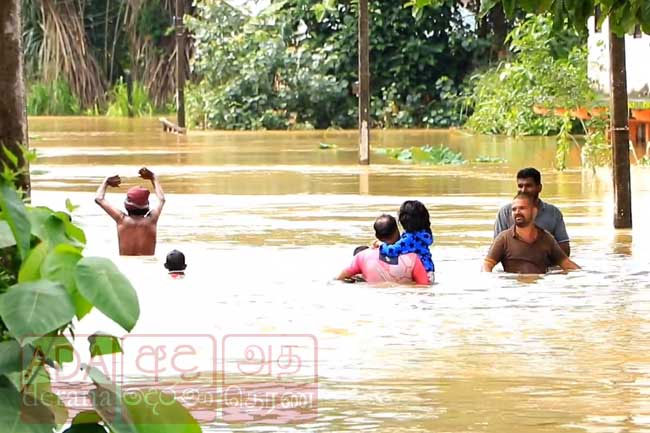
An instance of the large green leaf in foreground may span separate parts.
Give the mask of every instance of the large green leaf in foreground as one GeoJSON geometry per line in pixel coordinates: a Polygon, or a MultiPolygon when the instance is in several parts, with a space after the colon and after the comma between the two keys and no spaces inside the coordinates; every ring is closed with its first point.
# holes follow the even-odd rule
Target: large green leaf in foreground
{"type": "Polygon", "coordinates": [[[0,342],[0,375],[13,372],[21,371],[31,362],[33,355],[33,350],[30,346],[22,347],[20,345],[17,341],[13,340],[0,342]]]}
{"type": "Polygon", "coordinates": [[[35,282],[20,283],[10,287],[6,293],[0,296],[0,315],[12,336],[20,340],[29,341],[59,328],[72,320],[75,310],[68,294],[61,284],[46,280],[40,280],[35,282]]]}
{"type": "Polygon", "coordinates": [[[121,390],[96,368],[85,366],[97,389],[91,392],[91,399],[98,413],[115,433],[201,433],[201,429],[198,423],[185,407],[175,400],[173,395],[156,390],[145,389],[137,390],[132,390],[127,394],[122,394],[121,390]]]}
{"type": "Polygon", "coordinates": [[[3,214],[3,218],[7,223],[11,231],[16,242],[21,259],[24,259],[29,251],[30,241],[31,226],[27,216],[25,207],[13,187],[3,180],[0,180],[0,208],[3,214]]]}
{"type": "Polygon", "coordinates": [[[78,290],[81,295],[107,316],[123,327],[126,331],[131,331],[138,319],[140,310],[136,292],[128,280],[109,259],[95,257],[86,257],[78,261],[75,272],[75,282],[78,290]]]}
{"type": "Polygon", "coordinates": [[[54,420],[53,416],[47,408],[25,396],[23,396],[5,379],[0,376],[0,432],[5,433],[52,433],[54,426],[54,420]],[[27,398],[26,405],[21,405],[21,399],[25,400],[27,398]]]}
{"type": "Polygon", "coordinates": [[[79,320],[92,310],[92,305],[80,294],[77,288],[75,280],[76,265],[81,260],[82,256],[80,252],[76,247],[70,245],[60,244],[48,253],[41,265],[40,272],[42,277],[50,280],[59,282],[64,285],[70,296],[75,306],[76,315],[79,320]]]}
{"type": "Polygon", "coordinates": [[[157,390],[145,390],[137,390],[135,393],[124,395],[123,400],[138,433],[201,433],[201,429],[198,423],[184,406],[174,399],[173,395],[157,390]]]}

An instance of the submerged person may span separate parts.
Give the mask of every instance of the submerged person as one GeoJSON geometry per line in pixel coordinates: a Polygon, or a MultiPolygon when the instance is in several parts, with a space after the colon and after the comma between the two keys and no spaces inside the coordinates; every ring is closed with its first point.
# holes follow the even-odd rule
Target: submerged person
{"type": "MultiPolygon", "coordinates": [[[[391,282],[403,284],[415,282],[420,285],[428,285],[429,281],[426,271],[421,261],[415,253],[405,254],[393,258],[382,255],[377,248],[359,250],[355,255],[351,265],[340,273],[338,280],[349,280],[358,274],[362,274],[366,282],[373,284],[385,282],[391,282]]],[[[395,218],[389,215],[382,215],[374,222],[374,228],[377,239],[388,244],[392,244],[400,239],[400,233],[395,218]]]]}
{"type": "Polygon", "coordinates": [[[547,272],[549,267],[558,265],[565,270],[581,269],[578,265],[571,261],[555,239],[550,233],[537,225],[535,219],[538,209],[535,203],[535,196],[524,192],[519,192],[514,198],[511,204],[511,216],[514,222],[511,228],[500,233],[494,241],[484,261],[482,271],[491,272],[496,264],[501,262],[506,273],[542,274],[547,272]]]}
{"type": "Polygon", "coordinates": [[[148,189],[138,186],[130,188],[127,192],[124,204],[127,213],[113,207],[105,198],[105,193],[108,186],[118,187],[122,181],[118,175],[107,177],[97,190],[95,201],[117,223],[119,250],[120,256],[155,255],[157,231],[157,223],[165,202],[163,191],[157,176],[145,167],[138,171],[141,178],[151,181],[158,203],[156,208],[150,209],[148,197],[150,193],[148,189]]]}
{"type": "MultiPolygon", "coordinates": [[[[555,206],[549,203],[544,202],[538,197],[542,190],[541,173],[534,168],[530,167],[519,170],[516,177],[518,192],[524,192],[529,194],[533,197],[534,203],[538,210],[535,223],[539,227],[551,233],[568,257],[570,254],[570,240],[566,228],[562,212],[555,206]]],[[[508,203],[499,210],[495,223],[494,230],[494,238],[496,238],[500,233],[509,229],[513,224],[511,208],[511,203],[508,203]]]]}
{"type": "Polygon", "coordinates": [[[379,246],[379,250],[381,254],[388,257],[395,258],[405,254],[416,253],[422,262],[429,278],[429,283],[433,284],[435,280],[435,266],[433,262],[430,247],[433,243],[433,237],[430,225],[430,218],[428,210],[421,201],[413,200],[408,200],[403,203],[400,208],[398,217],[404,231],[400,239],[393,243],[385,243],[379,246]]]}
{"type": "Polygon", "coordinates": [[[173,250],[167,254],[166,259],[164,266],[167,269],[170,276],[175,279],[184,277],[186,268],[185,257],[181,251],[173,250]]]}

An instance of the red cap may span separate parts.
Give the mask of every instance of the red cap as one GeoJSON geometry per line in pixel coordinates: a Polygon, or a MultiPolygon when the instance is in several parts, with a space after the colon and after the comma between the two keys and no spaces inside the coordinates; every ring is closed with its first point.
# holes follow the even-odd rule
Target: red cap
{"type": "Polygon", "coordinates": [[[130,188],[127,192],[127,198],[125,201],[125,206],[128,210],[130,208],[139,209],[145,209],[149,207],[149,203],[148,198],[150,193],[148,189],[138,186],[130,188]]]}

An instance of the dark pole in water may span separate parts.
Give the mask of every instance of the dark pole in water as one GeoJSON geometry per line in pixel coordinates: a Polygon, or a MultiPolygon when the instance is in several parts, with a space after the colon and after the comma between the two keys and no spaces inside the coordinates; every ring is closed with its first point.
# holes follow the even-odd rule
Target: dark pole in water
{"type": "Polygon", "coordinates": [[[619,37],[610,31],[610,76],[611,98],[610,102],[612,149],[614,200],[615,207],[614,222],[614,228],[632,228],[631,195],[629,149],[628,102],[626,75],[626,62],[625,41],[624,37],[619,37]]]}
{"type": "Polygon", "coordinates": [[[359,164],[366,165],[370,164],[369,151],[369,115],[370,95],[369,46],[368,0],[359,0],[359,15],[358,22],[359,46],[358,50],[359,60],[359,111],[358,115],[359,131],[360,135],[359,140],[359,164]]]}
{"type": "Polygon", "coordinates": [[[185,38],[183,21],[184,9],[184,0],[176,0],[175,28],[176,30],[176,81],[177,87],[176,91],[177,101],[177,123],[179,127],[184,128],[185,126],[185,105],[184,96],[185,74],[186,67],[185,62],[185,38]]]}

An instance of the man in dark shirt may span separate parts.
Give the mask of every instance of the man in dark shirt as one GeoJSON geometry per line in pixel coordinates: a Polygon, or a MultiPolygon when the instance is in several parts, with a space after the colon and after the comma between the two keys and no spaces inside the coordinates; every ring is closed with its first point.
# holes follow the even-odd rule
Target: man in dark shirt
{"type": "Polygon", "coordinates": [[[513,200],[511,207],[512,219],[514,223],[510,228],[500,233],[494,241],[483,264],[483,271],[491,272],[495,265],[501,261],[505,272],[516,273],[533,273],[537,274],[546,273],[550,266],[558,265],[565,270],[579,269],[579,266],[572,262],[551,234],[534,223],[538,210],[535,204],[535,197],[525,192],[519,192],[513,200]]]}

